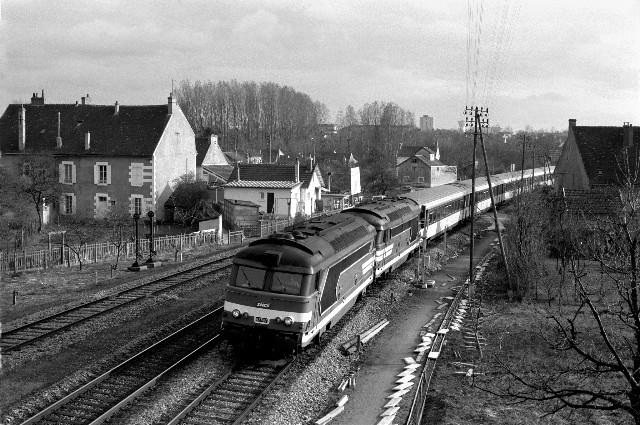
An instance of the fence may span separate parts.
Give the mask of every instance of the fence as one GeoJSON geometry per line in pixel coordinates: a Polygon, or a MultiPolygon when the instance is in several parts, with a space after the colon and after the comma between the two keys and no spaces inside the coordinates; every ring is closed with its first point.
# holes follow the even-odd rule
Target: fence
{"type": "MultiPolygon", "coordinates": [[[[79,255],[67,246],[61,245],[48,249],[29,252],[0,253],[0,272],[13,272],[37,270],[64,264],[70,266],[79,264],[78,256],[84,262],[96,262],[115,257],[117,253],[117,248],[112,242],[101,242],[90,244],[86,244],[81,247],[79,255]]],[[[206,244],[223,244],[224,242],[217,232],[200,232],[176,235],[170,235],[154,238],[153,248],[156,252],[179,251],[206,244]]],[[[136,251],[135,241],[127,241],[121,246],[120,255],[121,259],[134,258],[136,251]]],[[[150,239],[139,239],[138,253],[144,258],[149,252],[150,239]]],[[[227,243],[236,242],[237,238],[230,235],[227,243]]]]}

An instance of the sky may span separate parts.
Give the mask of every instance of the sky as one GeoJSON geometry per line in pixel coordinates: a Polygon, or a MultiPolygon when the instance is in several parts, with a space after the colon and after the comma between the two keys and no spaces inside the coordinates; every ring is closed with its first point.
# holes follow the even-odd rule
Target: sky
{"type": "Polygon", "coordinates": [[[435,128],[457,128],[466,106],[488,107],[490,125],[553,130],[565,130],[571,117],[580,125],[621,125],[626,121],[640,126],[640,0],[532,0],[453,0],[449,1],[369,0],[293,1],[223,0],[0,0],[0,111],[12,102],[29,103],[32,93],[45,91],[45,103],[73,103],[89,93],[94,104],[165,104],[175,81],[270,81],[302,91],[329,107],[332,119],[349,104],[357,108],[372,101],[392,102],[418,116],[433,116],[435,128]]]}

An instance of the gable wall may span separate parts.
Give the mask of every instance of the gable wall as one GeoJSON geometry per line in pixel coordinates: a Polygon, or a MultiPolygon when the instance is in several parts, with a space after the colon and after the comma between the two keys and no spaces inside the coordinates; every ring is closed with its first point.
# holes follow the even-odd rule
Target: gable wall
{"type": "Polygon", "coordinates": [[[189,172],[196,174],[196,155],[195,134],[180,108],[176,105],[175,110],[155,150],[153,163],[154,169],[154,185],[153,190],[155,202],[157,206],[156,217],[161,220],[165,216],[163,207],[173,190],[171,185],[175,179],[189,172]]]}
{"type": "Polygon", "coordinates": [[[585,190],[590,188],[589,181],[573,133],[570,131],[555,169],[554,172],[554,185],[557,192],[563,189],[581,189],[585,190]]]}

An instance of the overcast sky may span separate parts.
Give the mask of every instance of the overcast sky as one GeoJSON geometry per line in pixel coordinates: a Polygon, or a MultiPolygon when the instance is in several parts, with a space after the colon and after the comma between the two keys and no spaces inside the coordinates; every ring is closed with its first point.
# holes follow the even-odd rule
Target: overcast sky
{"type": "Polygon", "coordinates": [[[0,0],[0,110],[13,101],[28,102],[33,92],[45,91],[46,103],[72,103],[89,93],[94,104],[165,104],[173,80],[235,80],[271,81],[292,87],[328,105],[333,121],[337,112],[351,103],[357,110],[364,102],[391,101],[419,116],[431,115],[437,128],[456,128],[466,104],[490,107],[490,123],[504,126],[565,129],[569,118],[576,118],[579,125],[621,125],[625,120],[640,126],[640,0],[544,0],[363,1],[341,0],[331,1],[113,0],[0,0]]]}

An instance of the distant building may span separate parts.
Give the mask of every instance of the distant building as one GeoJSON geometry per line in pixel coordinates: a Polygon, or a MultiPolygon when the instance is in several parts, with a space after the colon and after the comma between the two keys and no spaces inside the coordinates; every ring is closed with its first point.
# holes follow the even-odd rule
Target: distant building
{"type": "Polygon", "coordinates": [[[630,123],[624,123],[622,127],[610,126],[576,126],[576,119],[570,119],[568,134],[554,172],[554,185],[556,190],[564,196],[567,211],[577,211],[594,216],[615,214],[623,206],[617,189],[623,185],[626,177],[635,176],[637,172],[638,147],[640,143],[640,135],[630,123]]]}
{"type": "Polygon", "coordinates": [[[434,129],[434,118],[427,115],[423,115],[420,119],[420,130],[423,131],[433,131],[434,129]]]}
{"type": "Polygon", "coordinates": [[[570,119],[568,135],[563,147],[555,169],[555,187],[559,192],[563,189],[577,189],[588,190],[598,187],[619,185],[623,181],[626,164],[631,168],[630,172],[634,173],[635,169],[638,145],[640,141],[640,135],[630,123],[624,123],[623,127],[607,126],[576,126],[576,119],[570,119]]]}
{"type": "Polygon", "coordinates": [[[153,210],[159,220],[164,216],[164,204],[171,194],[173,180],[188,172],[196,173],[196,149],[194,132],[174,98],[170,95],[166,105],[127,106],[121,105],[89,105],[90,96],[82,97],[82,104],[45,104],[44,91],[41,96],[33,95],[31,105],[10,104],[0,118],[0,160],[3,166],[19,166],[19,162],[28,160],[29,155],[52,155],[58,162],[60,182],[65,189],[59,204],[59,213],[98,217],[102,216],[113,206],[125,205],[131,213],[145,214],[153,210]]]}
{"type": "Polygon", "coordinates": [[[398,178],[401,184],[409,186],[422,187],[433,187],[453,182],[457,180],[457,167],[444,164],[439,159],[439,149],[436,145],[436,152],[426,147],[416,146],[402,146],[397,155],[397,167],[396,167],[398,178]]]}
{"type": "Polygon", "coordinates": [[[211,185],[226,183],[228,177],[233,169],[227,160],[219,145],[217,135],[212,135],[204,137],[195,137],[197,153],[196,161],[197,173],[197,179],[206,182],[211,185]]]}

